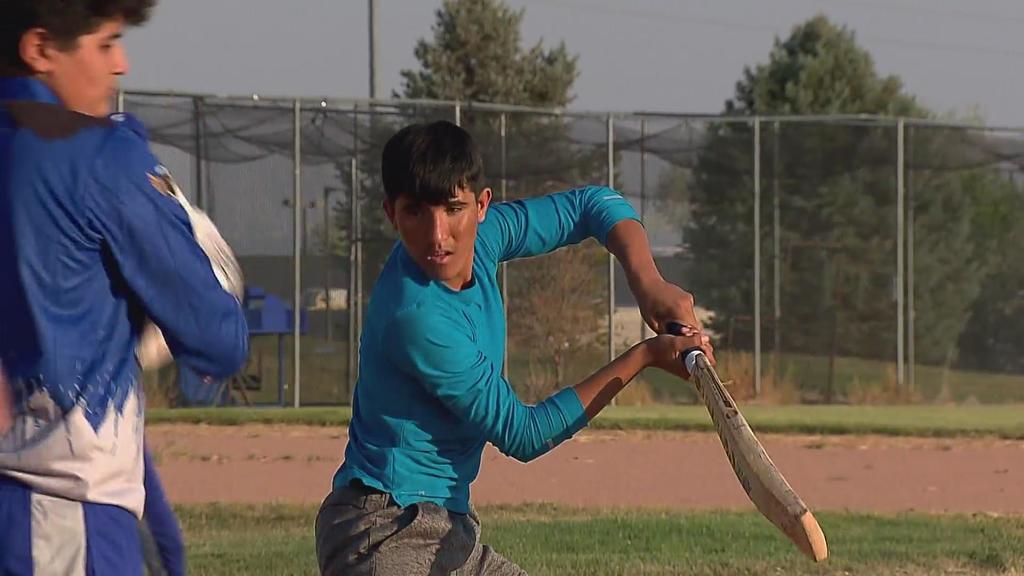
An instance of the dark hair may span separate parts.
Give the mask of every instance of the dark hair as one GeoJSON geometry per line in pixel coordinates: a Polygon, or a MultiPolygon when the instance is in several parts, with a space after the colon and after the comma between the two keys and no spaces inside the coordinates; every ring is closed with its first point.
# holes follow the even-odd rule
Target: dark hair
{"type": "Polygon", "coordinates": [[[137,26],[145,22],[157,0],[2,0],[3,21],[0,25],[0,71],[26,74],[31,72],[20,56],[19,45],[24,34],[32,28],[43,28],[55,39],[60,49],[67,50],[73,49],[79,37],[93,32],[105,21],[122,17],[127,24],[137,26]]]}
{"type": "Polygon", "coordinates": [[[483,179],[483,161],[477,146],[468,132],[448,121],[439,121],[428,124],[416,124],[405,127],[390,138],[383,149],[382,160],[382,177],[385,194],[392,203],[405,194],[415,201],[433,205],[444,204],[456,195],[456,188],[465,188],[479,194],[478,186],[483,179]]]}

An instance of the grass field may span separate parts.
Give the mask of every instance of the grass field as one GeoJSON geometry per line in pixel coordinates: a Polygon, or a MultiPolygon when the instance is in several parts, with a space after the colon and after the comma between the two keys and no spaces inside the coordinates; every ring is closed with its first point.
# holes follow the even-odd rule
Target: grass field
{"type": "MultiPolygon", "coordinates": [[[[989,436],[1013,439],[1024,439],[1024,405],[950,406],[829,406],[813,405],[777,406],[749,405],[741,408],[754,430],[761,433],[873,434],[938,437],[989,436]]],[[[348,408],[191,408],[187,409],[155,409],[147,412],[148,423],[199,423],[215,425],[236,425],[248,423],[295,424],[326,426],[347,424],[351,413],[348,408]]],[[[592,424],[591,428],[602,429],[677,430],[712,430],[710,419],[702,406],[681,406],[658,405],[638,407],[609,407],[592,424]]]]}
{"type": "MultiPolygon", "coordinates": [[[[846,575],[1020,574],[1024,567],[1024,518],[908,515],[821,514],[817,516],[829,540],[831,558],[817,566],[798,553],[768,522],[754,512],[685,513],[646,511],[584,510],[533,505],[481,509],[485,541],[534,575],[659,575],[682,574],[709,575],[741,574],[846,575]]],[[[191,573],[197,575],[286,575],[315,574],[312,528],[316,508],[267,504],[254,507],[216,505],[178,507],[189,547],[191,573]]]]}
{"type": "MultiPolygon", "coordinates": [[[[941,398],[950,402],[1007,403],[1024,403],[1024,376],[953,370],[946,371],[940,367],[918,365],[915,369],[917,399],[928,402],[941,398]]],[[[342,404],[348,402],[348,345],[346,341],[329,341],[312,336],[303,336],[302,341],[302,374],[301,399],[303,404],[342,404]]],[[[894,363],[854,358],[838,358],[835,367],[835,393],[837,398],[856,399],[870,396],[878,390],[890,386],[895,373],[894,363]]],[[[791,354],[783,356],[778,372],[785,385],[799,396],[819,398],[828,379],[828,357],[791,354]]],[[[278,371],[277,342],[275,338],[259,337],[252,340],[252,356],[247,371],[262,382],[259,390],[250,391],[251,401],[258,403],[276,403],[278,395],[278,371]]],[[[692,403],[696,401],[692,386],[658,370],[646,370],[640,377],[649,387],[654,401],[673,403],[692,403]]],[[[574,382],[590,374],[607,360],[604,351],[597,350],[569,355],[565,379],[574,382]]],[[[723,351],[717,353],[721,364],[740,368],[737,374],[722,372],[725,378],[742,379],[752,371],[750,353],[723,351]]],[[[527,361],[511,350],[510,363],[512,369],[510,379],[514,385],[525,378],[527,361]]],[[[291,336],[284,338],[286,383],[292,379],[291,336]]],[[[767,379],[772,373],[771,354],[766,354],[763,374],[767,379]]],[[[292,404],[293,390],[289,387],[285,393],[286,403],[292,404]]]]}
{"type": "MultiPolygon", "coordinates": [[[[966,402],[987,404],[1024,402],[1024,375],[1002,374],[944,369],[934,366],[917,365],[914,370],[916,391],[912,395],[917,401],[930,402],[938,400],[960,403],[966,402]]],[[[886,403],[885,393],[894,387],[895,363],[843,357],[836,359],[835,372],[835,398],[854,402],[873,397],[877,403],[886,403]]],[[[829,376],[828,358],[823,356],[784,355],[778,371],[782,383],[795,397],[822,398],[829,376]]],[[[646,370],[641,377],[652,387],[654,397],[660,401],[695,401],[695,394],[690,386],[681,386],[678,380],[659,370],[646,370]]],[[[751,353],[724,353],[718,355],[723,378],[741,379],[746,377],[752,381],[753,365],[751,353]],[[740,368],[737,373],[730,372],[729,366],[740,368]]],[[[770,354],[766,354],[762,374],[767,382],[773,373],[770,354]]]]}

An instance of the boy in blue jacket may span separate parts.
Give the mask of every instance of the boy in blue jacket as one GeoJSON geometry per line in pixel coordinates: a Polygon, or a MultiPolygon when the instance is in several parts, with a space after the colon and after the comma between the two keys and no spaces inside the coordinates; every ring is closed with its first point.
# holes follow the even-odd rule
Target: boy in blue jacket
{"type": "Polygon", "coordinates": [[[143,511],[143,404],[136,348],[147,317],[156,324],[177,360],[210,377],[228,377],[240,368],[248,354],[247,330],[239,301],[220,286],[209,259],[194,239],[188,216],[171,194],[170,177],[150,151],[142,125],[128,115],[109,115],[119,78],[129,68],[120,38],[124,27],[145,22],[155,0],[10,0],[4,3],[0,40],[0,365],[8,406],[0,450],[0,574],[142,574],[142,562],[137,522],[143,511]]]}

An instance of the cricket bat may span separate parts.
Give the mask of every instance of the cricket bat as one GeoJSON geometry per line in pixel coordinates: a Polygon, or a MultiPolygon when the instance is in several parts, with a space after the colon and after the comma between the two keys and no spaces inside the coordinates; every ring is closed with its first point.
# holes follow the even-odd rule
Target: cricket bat
{"type": "MultiPolygon", "coordinates": [[[[711,417],[730,463],[743,489],[759,511],[780,530],[805,554],[818,562],[825,560],[828,554],[825,536],[812,513],[775,466],[743,416],[704,353],[697,348],[685,352],[683,357],[697,390],[711,417]]],[[[667,329],[671,333],[681,334],[681,325],[670,324],[667,329]]]]}

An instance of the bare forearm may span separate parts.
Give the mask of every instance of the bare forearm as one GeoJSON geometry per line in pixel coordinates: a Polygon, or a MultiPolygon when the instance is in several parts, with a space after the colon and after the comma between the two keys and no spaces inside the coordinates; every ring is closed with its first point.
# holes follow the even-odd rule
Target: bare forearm
{"type": "MultiPolygon", "coordinates": [[[[606,245],[622,264],[631,290],[636,298],[641,315],[647,325],[657,333],[663,333],[668,323],[674,322],[681,324],[691,330],[700,330],[700,323],[695,312],[693,295],[680,287],[664,280],[654,262],[645,230],[637,221],[622,221],[615,225],[609,234],[606,245]]],[[[707,351],[713,362],[710,346],[707,351]]]]}
{"type": "Polygon", "coordinates": [[[604,367],[579,383],[574,388],[584,408],[587,420],[591,420],[610,403],[612,399],[641,371],[648,366],[649,360],[645,343],[638,343],[604,367]]]}
{"type": "Polygon", "coordinates": [[[629,285],[633,293],[637,294],[642,287],[654,281],[661,281],[662,277],[655,264],[646,232],[642,225],[634,220],[623,220],[615,225],[608,235],[607,248],[616,258],[624,269],[629,285]]]}

